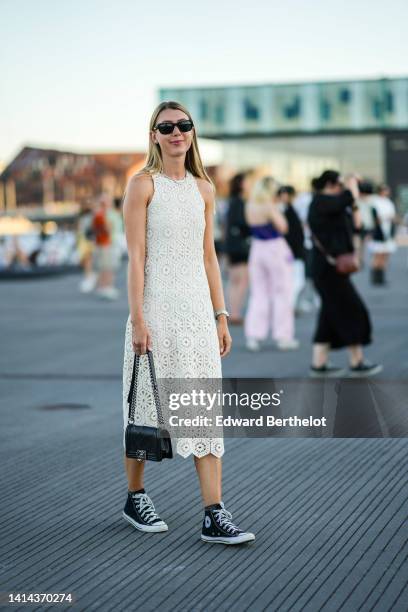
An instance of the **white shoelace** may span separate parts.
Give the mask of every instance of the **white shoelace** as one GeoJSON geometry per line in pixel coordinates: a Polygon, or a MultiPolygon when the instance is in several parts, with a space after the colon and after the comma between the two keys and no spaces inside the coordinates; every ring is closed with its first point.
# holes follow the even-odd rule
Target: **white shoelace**
{"type": "Polygon", "coordinates": [[[226,531],[230,533],[238,532],[239,530],[231,521],[232,517],[231,513],[227,511],[223,506],[222,509],[215,509],[214,512],[215,517],[219,525],[226,531]]]}
{"type": "Polygon", "coordinates": [[[137,503],[139,513],[140,513],[144,521],[148,523],[152,522],[154,520],[160,520],[160,518],[157,514],[154,507],[153,502],[147,494],[138,494],[133,496],[134,501],[137,503]]]}
{"type": "Polygon", "coordinates": [[[226,509],[224,505],[224,502],[222,501],[221,500],[220,505],[221,505],[224,512],[228,517],[230,519],[232,519],[232,514],[228,511],[226,509]]]}

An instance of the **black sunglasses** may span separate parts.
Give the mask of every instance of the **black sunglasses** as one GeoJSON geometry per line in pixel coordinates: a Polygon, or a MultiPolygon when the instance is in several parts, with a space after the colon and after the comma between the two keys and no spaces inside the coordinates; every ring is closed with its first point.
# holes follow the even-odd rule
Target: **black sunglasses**
{"type": "Polygon", "coordinates": [[[175,123],[168,121],[162,122],[152,129],[156,130],[157,128],[162,135],[168,135],[173,133],[175,125],[177,126],[181,133],[185,133],[191,131],[193,127],[193,122],[190,120],[181,120],[175,123]]]}

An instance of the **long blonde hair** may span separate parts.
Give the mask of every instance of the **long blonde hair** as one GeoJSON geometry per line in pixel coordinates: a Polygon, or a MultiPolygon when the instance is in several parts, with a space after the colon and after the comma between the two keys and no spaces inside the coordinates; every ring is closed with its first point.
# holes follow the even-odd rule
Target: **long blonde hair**
{"type": "MultiPolygon", "coordinates": [[[[190,113],[183,105],[175,101],[163,101],[155,109],[150,120],[149,131],[149,150],[145,166],[140,170],[139,174],[143,173],[154,174],[163,172],[163,161],[160,146],[152,141],[150,134],[155,126],[159,115],[162,111],[168,109],[179,110],[187,115],[190,120],[193,121],[190,113]]],[[[194,127],[193,139],[190,147],[186,154],[185,163],[186,169],[197,178],[201,178],[213,185],[211,180],[204,167],[199,150],[197,141],[196,128],[194,127]]]]}
{"type": "Polygon", "coordinates": [[[260,204],[273,201],[278,189],[279,185],[275,179],[271,176],[265,176],[257,180],[252,189],[251,196],[251,202],[260,204]]]}

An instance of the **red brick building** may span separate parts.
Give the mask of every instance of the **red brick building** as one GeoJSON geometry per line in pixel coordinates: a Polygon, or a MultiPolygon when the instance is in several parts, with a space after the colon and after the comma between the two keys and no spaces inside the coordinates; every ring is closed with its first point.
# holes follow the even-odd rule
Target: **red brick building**
{"type": "Polygon", "coordinates": [[[142,168],[145,158],[145,153],[137,152],[109,153],[79,153],[30,147],[24,147],[20,153],[5,167],[0,175],[0,210],[10,211],[20,206],[40,206],[53,202],[75,203],[79,204],[96,196],[102,192],[108,192],[114,197],[121,197],[123,193],[128,177],[142,168]]]}

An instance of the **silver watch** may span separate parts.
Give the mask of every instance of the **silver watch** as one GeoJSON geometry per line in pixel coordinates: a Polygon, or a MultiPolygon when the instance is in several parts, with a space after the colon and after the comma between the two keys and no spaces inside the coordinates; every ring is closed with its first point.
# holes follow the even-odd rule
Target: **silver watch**
{"type": "Polygon", "coordinates": [[[226,316],[228,319],[230,315],[228,311],[224,309],[219,309],[221,310],[214,311],[214,313],[215,319],[219,319],[217,318],[222,314],[226,315],[226,316]]]}

